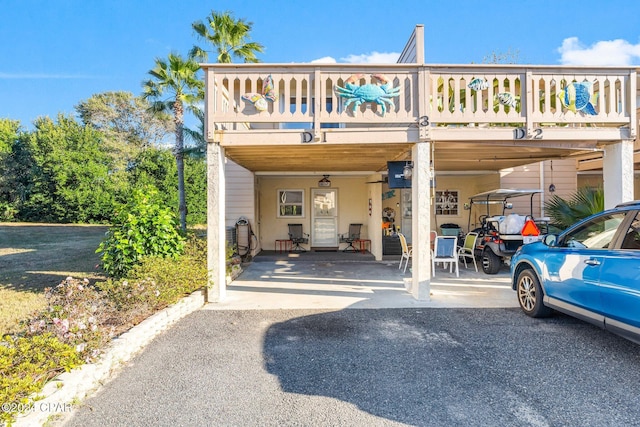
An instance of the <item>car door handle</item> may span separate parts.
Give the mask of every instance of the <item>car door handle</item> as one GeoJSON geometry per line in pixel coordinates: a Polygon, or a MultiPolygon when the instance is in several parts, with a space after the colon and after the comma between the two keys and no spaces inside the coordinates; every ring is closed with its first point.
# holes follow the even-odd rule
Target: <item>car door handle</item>
{"type": "Polygon", "coordinates": [[[588,265],[595,266],[600,265],[600,261],[599,261],[595,259],[588,259],[583,262],[588,265]]]}

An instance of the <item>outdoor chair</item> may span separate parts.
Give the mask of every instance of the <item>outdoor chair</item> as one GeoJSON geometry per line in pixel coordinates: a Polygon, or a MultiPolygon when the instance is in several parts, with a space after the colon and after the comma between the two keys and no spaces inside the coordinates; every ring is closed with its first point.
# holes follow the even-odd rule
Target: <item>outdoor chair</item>
{"type": "Polygon", "coordinates": [[[466,236],[464,240],[464,245],[458,248],[458,257],[462,259],[466,269],[467,267],[467,258],[471,258],[473,262],[476,272],[478,272],[477,264],[474,253],[477,239],[479,234],[475,232],[469,232],[466,236]]]}
{"type": "Polygon", "coordinates": [[[299,244],[308,243],[308,234],[303,233],[303,228],[302,224],[288,224],[289,232],[289,238],[292,243],[292,247],[291,252],[305,252],[306,250],[299,244]]]}
{"type": "Polygon", "coordinates": [[[435,263],[443,263],[444,267],[449,263],[449,271],[452,272],[455,265],[456,277],[459,277],[458,257],[457,248],[457,236],[436,236],[434,244],[434,248],[432,260],[432,273],[435,277],[435,263]]]}
{"type": "Polygon", "coordinates": [[[435,239],[438,235],[436,231],[430,231],[430,249],[433,250],[434,246],[435,239]]]}
{"type": "Polygon", "coordinates": [[[402,233],[398,233],[399,238],[401,243],[402,252],[401,261],[400,259],[399,269],[403,268],[402,267],[403,261],[406,260],[406,262],[404,266],[403,273],[405,273],[410,259],[412,255],[412,248],[407,243],[406,238],[402,233]]]}
{"type": "Polygon", "coordinates": [[[358,250],[353,245],[354,242],[360,239],[360,236],[362,224],[350,224],[348,233],[340,235],[340,242],[348,243],[348,246],[342,252],[357,252],[358,250]]]}

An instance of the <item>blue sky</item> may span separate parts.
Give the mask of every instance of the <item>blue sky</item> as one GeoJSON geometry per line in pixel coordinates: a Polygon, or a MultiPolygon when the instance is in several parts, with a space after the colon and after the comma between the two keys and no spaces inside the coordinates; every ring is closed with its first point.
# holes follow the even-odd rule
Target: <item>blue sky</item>
{"type": "Polygon", "coordinates": [[[640,1],[636,0],[500,0],[496,1],[446,0],[346,1],[324,0],[319,2],[238,0],[232,1],[168,0],[0,0],[0,118],[18,119],[26,129],[39,116],[56,117],[58,113],[75,114],[74,105],[96,93],[122,90],[140,94],[142,82],[158,57],[166,57],[170,51],[185,54],[198,41],[190,28],[193,21],[205,19],[211,10],[232,12],[235,17],[253,22],[252,39],[266,46],[261,62],[278,63],[324,61],[347,62],[394,62],[417,23],[425,25],[425,62],[433,64],[458,64],[481,63],[484,57],[493,53],[518,52],[519,62],[525,64],[640,65],[640,1]]]}

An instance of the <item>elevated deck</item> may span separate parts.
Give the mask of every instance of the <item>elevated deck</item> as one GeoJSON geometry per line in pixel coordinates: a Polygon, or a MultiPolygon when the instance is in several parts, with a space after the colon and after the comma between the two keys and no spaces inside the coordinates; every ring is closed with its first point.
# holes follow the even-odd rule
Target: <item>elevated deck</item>
{"type": "Polygon", "coordinates": [[[431,65],[409,64],[374,65],[332,64],[205,64],[207,91],[207,139],[225,147],[227,156],[253,171],[297,170],[358,171],[383,170],[386,160],[404,159],[411,146],[419,142],[434,142],[439,169],[450,170],[488,169],[495,170],[545,159],[580,155],[598,150],[607,144],[636,138],[636,112],[637,80],[636,69],[631,67],[565,67],[506,65],[431,65]],[[264,100],[266,111],[259,111],[252,102],[243,99],[243,94],[262,93],[265,80],[271,76],[275,101],[264,100]],[[374,102],[351,102],[350,95],[357,97],[366,87],[381,92],[381,82],[372,76],[383,76],[387,91],[394,93],[374,102]],[[582,102],[575,89],[587,91],[588,102],[582,102]]]}

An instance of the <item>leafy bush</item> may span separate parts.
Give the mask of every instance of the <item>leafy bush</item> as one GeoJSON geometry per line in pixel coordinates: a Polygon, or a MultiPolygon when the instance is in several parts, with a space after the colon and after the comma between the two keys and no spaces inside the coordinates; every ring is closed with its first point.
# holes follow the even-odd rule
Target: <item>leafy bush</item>
{"type": "Polygon", "coordinates": [[[163,297],[157,283],[150,279],[146,279],[137,281],[125,279],[109,279],[96,285],[104,293],[105,297],[115,306],[119,314],[119,322],[124,325],[133,326],[143,320],[154,312],[156,307],[160,306],[159,302],[163,297]]]}
{"type": "MultiPolygon", "coordinates": [[[[6,336],[0,343],[0,402],[12,404],[17,408],[28,408],[30,396],[40,391],[46,382],[58,374],[95,359],[107,345],[110,339],[162,308],[177,301],[182,296],[205,286],[207,281],[206,239],[191,234],[184,244],[184,253],[176,257],[144,256],[130,271],[128,280],[111,279],[92,286],[87,279],[80,280],[69,277],[57,286],[46,290],[47,308],[35,314],[33,318],[21,324],[22,330],[17,336],[6,336]]],[[[16,411],[0,412],[0,420],[10,423],[15,417],[16,411]]]]}
{"type": "Polygon", "coordinates": [[[80,280],[69,277],[54,288],[47,288],[44,293],[48,301],[48,306],[26,323],[26,335],[33,336],[48,333],[54,336],[63,343],[73,346],[83,360],[87,362],[94,360],[105,345],[116,332],[116,326],[118,316],[112,304],[94,287],[90,285],[88,279],[80,280]]]}
{"type": "Polygon", "coordinates": [[[11,203],[0,200],[0,221],[7,222],[14,221],[18,212],[17,208],[11,203]]]}
{"type": "Polygon", "coordinates": [[[567,200],[554,194],[549,201],[545,202],[545,211],[550,218],[552,224],[562,230],[564,230],[578,221],[596,213],[600,212],[604,210],[604,191],[602,187],[581,187],[567,200]]]}
{"type": "Polygon", "coordinates": [[[175,302],[183,296],[205,286],[207,279],[206,250],[206,240],[192,235],[186,242],[184,254],[175,259],[155,256],[143,258],[138,265],[134,266],[129,273],[127,280],[108,280],[97,285],[129,322],[134,324],[154,311],[161,309],[175,302]]]}
{"type": "Polygon", "coordinates": [[[18,338],[6,335],[0,343],[0,400],[3,404],[3,409],[0,413],[0,420],[10,424],[15,418],[20,408],[28,408],[32,394],[40,391],[46,382],[62,372],[68,371],[82,363],[74,347],[62,342],[52,334],[46,333],[45,334],[18,338]]]}
{"type": "Polygon", "coordinates": [[[107,234],[106,238],[99,246],[96,252],[102,254],[102,267],[111,276],[115,278],[124,277],[133,267],[141,262],[144,257],[155,256],[166,258],[175,258],[183,252],[185,239],[180,235],[176,215],[169,209],[161,205],[158,191],[152,187],[134,190],[130,201],[121,208],[107,234]]]}

